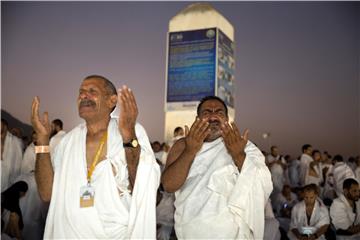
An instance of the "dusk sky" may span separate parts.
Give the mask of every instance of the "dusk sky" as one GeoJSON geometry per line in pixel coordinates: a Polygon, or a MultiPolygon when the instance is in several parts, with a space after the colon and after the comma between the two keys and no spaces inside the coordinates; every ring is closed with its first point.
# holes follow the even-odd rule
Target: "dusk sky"
{"type": "MultiPolygon", "coordinates": [[[[346,157],[360,154],[360,2],[209,2],[212,6],[228,19],[235,29],[236,56],[235,91],[236,122],[241,129],[249,128],[251,140],[267,152],[270,145],[277,145],[282,154],[290,153],[294,158],[301,154],[301,146],[307,142],[320,151],[327,151],[333,155],[339,153],[346,157]],[[264,132],[270,132],[270,138],[265,140],[261,137],[264,132]]],[[[118,87],[126,84],[134,91],[139,109],[139,122],[145,127],[151,141],[163,141],[164,131],[165,68],[166,64],[166,39],[169,20],[192,2],[5,2],[1,1],[1,108],[25,123],[30,123],[30,113],[32,98],[37,95],[41,98],[41,111],[48,110],[51,119],[59,118],[63,120],[67,132],[83,121],[78,116],[76,104],[78,89],[83,78],[92,74],[100,74],[110,79],[118,87]]]]}

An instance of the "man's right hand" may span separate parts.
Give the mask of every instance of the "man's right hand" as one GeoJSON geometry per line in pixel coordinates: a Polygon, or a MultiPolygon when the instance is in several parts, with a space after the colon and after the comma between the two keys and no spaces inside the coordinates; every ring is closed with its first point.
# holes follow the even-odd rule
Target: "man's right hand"
{"type": "Polygon", "coordinates": [[[39,109],[40,101],[38,97],[34,97],[32,104],[32,108],[31,121],[33,128],[37,135],[37,144],[40,145],[48,145],[49,143],[49,139],[51,130],[49,121],[48,112],[44,112],[42,118],[40,118],[39,111],[39,109]]]}
{"type": "Polygon", "coordinates": [[[185,146],[186,150],[192,153],[196,154],[201,148],[205,139],[208,135],[210,132],[209,123],[205,120],[201,120],[197,117],[189,130],[188,126],[185,126],[185,146]]]}
{"type": "Polygon", "coordinates": [[[205,139],[210,132],[209,123],[205,120],[201,120],[197,117],[190,129],[185,125],[185,137],[180,139],[174,143],[174,145],[170,148],[166,163],[165,171],[162,174],[162,182],[164,189],[168,192],[175,192],[180,189],[185,182],[192,164],[198,151],[200,150],[203,144],[205,139]]]}

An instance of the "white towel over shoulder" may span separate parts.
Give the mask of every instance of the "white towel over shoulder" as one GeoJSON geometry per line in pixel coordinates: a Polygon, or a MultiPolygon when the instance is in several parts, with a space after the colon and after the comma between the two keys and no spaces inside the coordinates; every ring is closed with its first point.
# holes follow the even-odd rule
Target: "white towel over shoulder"
{"type": "Polygon", "coordinates": [[[213,142],[205,143],[199,153],[197,154],[184,184],[176,193],[175,229],[179,239],[201,238],[210,239],[262,239],[264,230],[264,211],[265,205],[272,190],[271,174],[265,164],[263,155],[255,145],[249,141],[245,149],[246,157],[240,173],[235,165],[224,144],[221,137],[213,142]]]}
{"type": "Polygon", "coordinates": [[[56,149],[54,161],[55,172],[52,195],[45,231],[44,238],[70,238],[74,239],[87,238],[115,239],[142,238],[156,238],[155,215],[156,191],[159,184],[160,172],[145,131],[140,124],[136,124],[135,130],[141,149],[135,184],[132,194],[127,190],[128,184],[128,174],[122,138],[119,133],[116,119],[111,119],[108,128],[107,153],[106,159],[100,162],[93,171],[92,184],[95,190],[95,202],[94,207],[80,208],[80,187],[86,185],[86,166],[86,125],[82,124],[75,128],[64,137],[56,149]],[[113,176],[112,165],[116,169],[117,175],[113,176]]]}

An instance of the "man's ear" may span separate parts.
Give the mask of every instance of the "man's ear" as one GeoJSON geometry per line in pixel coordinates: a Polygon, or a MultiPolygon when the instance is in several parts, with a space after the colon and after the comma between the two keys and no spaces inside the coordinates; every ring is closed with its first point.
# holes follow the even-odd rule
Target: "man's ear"
{"type": "Polygon", "coordinates": [[[117,99],[117,95],[113,94],[115,95],[111,95],[110,98],[110,102],[109,100],[110,106],[110,108],[112,108],[116,106],[118,98],[117,99]]]}

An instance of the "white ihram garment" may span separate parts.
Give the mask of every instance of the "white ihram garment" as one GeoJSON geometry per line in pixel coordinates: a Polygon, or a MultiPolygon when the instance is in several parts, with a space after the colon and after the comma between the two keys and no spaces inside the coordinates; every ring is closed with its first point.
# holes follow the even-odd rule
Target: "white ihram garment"
{"type": "MultiPolygon", "coordinates": [[[[329,213],[327,207],[320,201],[322,200],[317,199],[311,215],[309,225],[308,223],[306,213],[306,206],[304,201],[302,201],[298,203],[293,207],[291,215],[291,219],[290,228],[288,233],[288,237],[292,240],[293,240],[297,239],[295,235],[291,230],[294,229],[298,229],[301,234],[302,231],[302,227],[315,227],[317,231],[320,227],[321,227],[330,223],[329,213]]],[[[325,238],[324,234],[317,239],[325,240],[325,238]]]]}
{"type": "Polygon", "coordinates": [[[59,144],[62,139],[66,134],[67,133],[63,130],[60,130],[60,131],[56,133],[53,137],[51,137],[49,144],[51,150],[54,154],[56,146],[59,144]]]}
{"type": "Polygon", "coordinates": [[[33,172],[35,169],[36,156],[35,151],[35,146],[33,142],[26,148],[26,149],[24,153],[22,162],[21,167],[21,174],[27,174],[33,172]]]}
{"type": "Polygon", "coordinates": [[[20,180],[25,181],[28,185],[28,190],[24,197],[20,198],[20,207],[22,212],[24,227],[22,231],[22,235],[25,240],[29,239],[30,240],[43,239],[43,232],[45,224],[45,220],[42,214],[46,209],[45,203],[41,200],[39,195],[34,173],[36,157],[35,152],[35,147],[33,142],[26,149],[24,155],[21,168],[21,176],[19,176],[17,180],[20,181],[20,180]]]}
{"type": "Polygon", "coordinates": [[[310,163],[311,162],[313,161],[312,157],[304,153],[301,155],[300,162],[300,171],[299,175],[300,181],[300,185],[303,186],[305,185],[305,180],[306,176],[310,163]]]}
{"type": "Polygon", "coordinates": [[[98,163],[93,173],[91,185],[95,188],[94,207],[80,208],[80,187],[87,185],[86,172],[86,137],[87,131],[86,124],[81,124],[66,135],[56,149],[54,162],[55,166],[55,171],[51,202],[47,219],[44,238],[70,238],[74,239],[87,238],[113,239],[156,238],[156,222],[155,218],[156,192],[159,184],[160,172],[145,131],[140,124],[136,124],[135,129],[137,138],[141,147],[140,159],[138,164],[135,185],[131,196],[128,190],[128,174],[122,138],[119,132],[116,119],[111,119],[108,128],[107,151],[106,159],[98,163]],[[112,171],[112,164],[115,168],[117,173],[115,177],[112,171]]]}
{"type": "Polygon", "coordinates": [[[285,183],[285,179],[283,167],[279,164],[278,163],[274,163],[271,168],[270,170],[271,172],[274,190],[275,193],[281,192],[285,183]]]}
{"type": "Polygon", "coordinates": [[[1,192],[5,191],[10,186],[15,183],[16,178],[20,175],[21,171],[21,166],[23,154],[22,143],[20,139],[8,132],[6,133],[5,139],[3,153],[1,161],[1,192]]]}
{"type": "Polygon", "coordinates": [[[336,192],[337,196],[340,196],[342,193],[343,195],[343,184],[344,180],[348,178],[352,178],[355,179],[355,175],[351,168],[344,162],[337,162],[334,166],[332,170],[334,183],[334,188],[336,192]]]}
{"type": "Polygon", "coordinates": [[[264,240],[279,240],[281,239],[281,235],[279,229],[279,221],[275,218],[271,203],[269,199],[265,207],[265,221],[264,236],[264,240]]]}
{"type": "Polygon", "coordinates": [[[264,161],[264,157],[258,148],[253,143],[248,142],[245,149],[246,157],[240,173],[234,163],[225,146],[222,138],[219,138],[212,142],[204,143],[201,149],[197,154],[193,162],[186,180],[182,187],[175,194],[176,198],[175,203],[175,227],[176,233],[179,239],[186,239],[201,238],[208,239],[212,238],[235,239],[262,239],[264,231],[264,213],[265,205],[272,190],[272,186],[271,175],[264,161]]]}
{"type": "Polygon", "coordinates": [[[315,164],[314,169],[318,176],[313,176],[309,175],[310,167],[310,165],[307,169],[306,172],[304,185],[313,184],[320,186],[320,185],[323,181],[322,173],[321,168],[322,170],[321,165],[316,165],[315,164]]]}
{"type": "MultiPolygon", "coordinates": [[[[345,230],[347,229],[352,225],[356,225],[360,224],[360,201],[356,201],[356,214],[354,213],[352,208],[346,198],[342,193],[339,198],[335,198],[330,208],[330,214],[332,223],[336,230],[341,229],[345,230]]],[[[360,233],[357,234],[352,236],[337,235],[336,238],[340,240],[360,239],[360,233]]]]}

